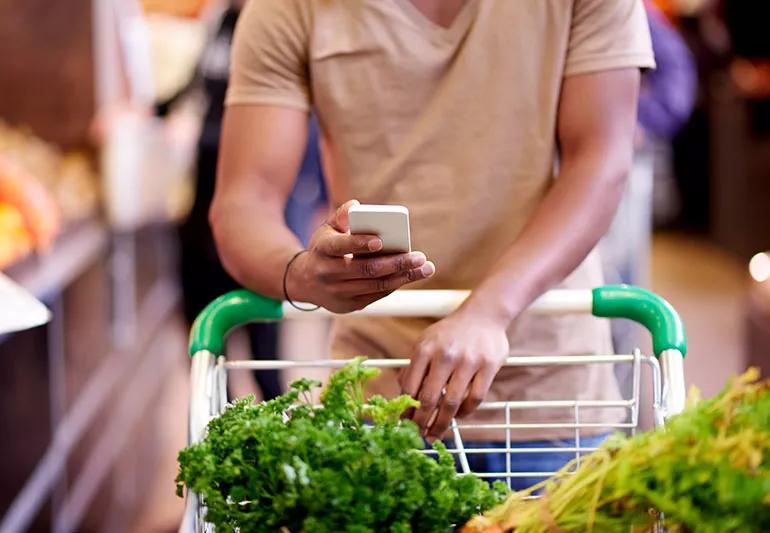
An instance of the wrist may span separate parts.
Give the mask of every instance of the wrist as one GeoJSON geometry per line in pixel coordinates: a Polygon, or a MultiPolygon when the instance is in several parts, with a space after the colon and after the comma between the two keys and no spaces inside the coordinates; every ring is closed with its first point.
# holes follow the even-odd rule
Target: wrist
{"type": "Polygon", "coordinates": [[[459,313],[479,318],[479,317],[492,322],[506,330],[523,309],[515,296],[511,296],[510,291],[501,290],[495,287],[486,287],[482,285],[472,292],[467,299],[458,310],[459,313]]]}
{"type": "Polygon", "coordinates": [[[287,301],[313,303],[308,297],[307,290],[306,276],[304,274],[304,266],[308,258],[308,254],[307,250],[293,250],[284,263],[286,264],[284,275],[283,284],[283,296],[287,301]]]}

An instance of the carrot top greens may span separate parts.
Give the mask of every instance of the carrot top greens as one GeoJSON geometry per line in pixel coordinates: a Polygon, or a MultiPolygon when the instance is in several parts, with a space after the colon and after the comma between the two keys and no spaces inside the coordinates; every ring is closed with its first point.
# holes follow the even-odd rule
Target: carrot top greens
{"type": "Polygon", "coordinates": [[[683,413],[670,419],[665,427],[630,438],[618,435],[610,439],[596,452],[584,458],[574,474],[568,474],[576,465],[567,465],[560,474],[531,489],[511,495],[506,502],[471,521],[464,531],[515,531],[519,533],[586,532],[651,532],[660,518],[671,532],[719,533],[728,532],[770,532],[770,381],[759,382],[757,370],[751,370],[743,376],[730,382],[720,394],[711,399],[692,404],[683,413]],[[544,495],[538,500],[525,499],[533,490],[544,487],[544,495]]]}

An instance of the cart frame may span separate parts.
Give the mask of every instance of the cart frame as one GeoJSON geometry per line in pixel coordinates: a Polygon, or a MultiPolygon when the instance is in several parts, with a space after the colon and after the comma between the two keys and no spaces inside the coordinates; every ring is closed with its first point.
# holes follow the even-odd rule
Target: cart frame
{"type": "MultiPolygon", "coordinates": [[[[682,411],[685,401],[683,358],[686,351],[686,339],[682,321],[670,304],[660,297],[643,289],[627,286],[605,286],[590,290],[555,290],[542,295],[525,312],[540,315],[590,314],[597,317],[630,319],[646,327],[652,335],[654,356],[644,355],[637,349],[633,354],[508,357],[504,366],[551,366],[585,364],[631,364],[633,369],[632,396],[618,401],[562,399],[535,401],[484,402],[478,409],[503,411],[504,424],[474,424],[452,421],[449,452],[455,455],[463,473],[471,473],[467,456],[484,453],[505,454],[506,472],[472,472],[482,478],[501,478],[509,481],[516,477],[544,477],[555,472],[511,472],[511,453],[574,453],[577,458],[596,449],[581,444],[581,429],[609,428],[634,432],[639,421],[641,364],[650,368],[652,379],[652,404],[655,427],[662,426],[668,418],[682,411]],[[511,432],[516,429],[569,428],[574,430],[573,446],[562,448],[530,448],[512,447],[511,432]],[[530,409],[571,409],[572,420],[556,423],[511,423],[511,411],[530,409]],[[465,448],[461,432],[467,429],[497,429],[505,431],[505,446],[497,448],[465,448]],[[627,421],[616,423],[590,423],[581,421],[581,413],[588,409],[622,408],[628,411],[627,421]]],[[[188,445],[203,439],[209,421],[220,414],[227,405],[227,371],[247,369],[254,370],[301,368],[340,368],[349,362],[342,360],[289,361],[227,361],[223,355],[225,338],[231,331],[248,323],[298,317],[328,317],[331,313],[322,309],[314,313],[303,313],[287,303],[269,299],[245,290],[237,290],[226,294],[215,300],[198,316],[191,331],[189,351],[192,361],[188,445]]],[[[439,291],[405,290],[396,292],[354,314],[372,316],[442,317],[452,312],[467,298],[469,291],[439,291]]],[[[195,493],[188,491],[182,531],[213,531],[213,526],[205,522],[205,509],[195,493]]],[[[382,368],[400,368],[409,365],[409,359],[369,359],[362,364],[382,368]]]]}

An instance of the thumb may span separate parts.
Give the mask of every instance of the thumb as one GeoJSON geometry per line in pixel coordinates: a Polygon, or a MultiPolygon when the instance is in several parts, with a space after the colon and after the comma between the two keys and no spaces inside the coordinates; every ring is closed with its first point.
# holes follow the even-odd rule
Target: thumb
{"type": "Polygon", "coordinates": [[[336,230],[344,233],[349,231],[349,222],[348,211],[350,207],[361,204],[358,200],[349,200],[340,206],[331,218],[330,223],[336,230]]]}

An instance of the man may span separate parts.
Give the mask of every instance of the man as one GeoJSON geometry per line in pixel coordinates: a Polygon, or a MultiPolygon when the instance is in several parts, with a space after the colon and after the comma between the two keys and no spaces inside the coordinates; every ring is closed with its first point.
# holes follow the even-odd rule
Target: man
{"type": "MultiPolygon", "coordinates": [[[[490,412],[473,413],[483,399],[618,398],[611,367],[507,368],[498,372],[507,355],[606,353],[611,349],[608,325],[587,317],[536,318],[518,315],[539,295],[551,287],[586,288],[602,283],[598,259],[592,251],[614,216],[632,156],[640,69],[654,66],[643,5],[640,0],[251,0],[237,26],[216,194],[210,215],[223,264],[240,283],[268,296],[312,303],[340,313],[361,308],[400,287],[472,289],[471,297],[455,312],[442,320],[339,318],[331,347],[335,356],[411,356],[412,364],[402,375],[383,373],[370,392],[411,394],[422,403],[412,417],[429,439],[441,438],[455,414],[476,422],[490,422],[490,412]],[[280,215],[301,157],[311,106],[319,118],[324,169],[334,212],[312,237],[306,252],[285,226],[280,215]],[[347,210],[354,198],[364,203],[404,204],[410,208],[413,246],[420,252],[369,259],[348,256],[381,247],[377,238],[348,235],[347,210]]],[[[515,430],[514,441],[568,440],[573,430],[515,430]]],[[[542,422],[564,420],[565,414],[549,410],[530,414],[542,422]]],[[[465,439],[503,440],[500,431],[475,431],[465,439]]],[[[624,413],[602,413],[602,420],[619,420],[624,413]]],[[[515,412],[512,422],[524,421],[523,413],[515,412]]]]}

